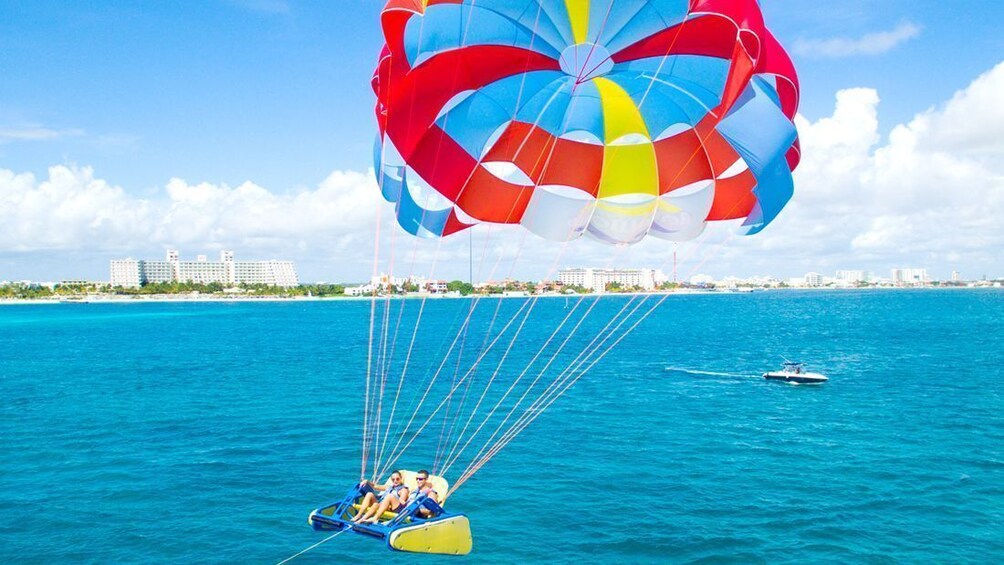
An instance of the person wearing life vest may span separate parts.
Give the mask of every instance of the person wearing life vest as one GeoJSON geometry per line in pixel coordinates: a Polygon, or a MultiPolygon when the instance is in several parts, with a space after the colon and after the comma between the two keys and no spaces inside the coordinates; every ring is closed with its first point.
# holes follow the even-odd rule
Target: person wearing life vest
{"type": "MultiPolygon", "coordinates": [[[[438,495],[433,486],[428,480],[430,473],[426,470],[420,470],[416,476],[417,487],[413,498],[416,498],[423,495],[437,503],[439,502],[438,495]]],[[[416,512],[419,517],[427,518],[432,516],[432,512],[428,508],[422,507],[416,512]]]]}
{"type": "Polygon", "coordinates": [[[353,517],[352,522],[361,523],[365,522],[374,523],[378,522],[380,516],[387,511],[399,511],[409,500],[410,492],[403,482],[403,476],[400,471],[395,471],[390,475],[390,485],[375,485],[369,481],[363,481],[359,486],[370,486],[375,492],[368,492],[364,497],[361,503],[359,512],[353,517]],[[375,494],[378,490],[381,494],[379,496],[375,494]]]}

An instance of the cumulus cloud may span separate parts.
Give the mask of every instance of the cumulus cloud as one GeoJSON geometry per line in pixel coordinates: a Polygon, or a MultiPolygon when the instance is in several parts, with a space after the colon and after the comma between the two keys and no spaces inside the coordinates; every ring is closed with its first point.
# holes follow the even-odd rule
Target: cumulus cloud
{"type": "Polygon", "coordinates": [[[889,51],[903,43],[918,36],[922,30],[921,26],[905,21],[892,30],[866,34],[858,38],[850,38],[842,37],[823,39],[798,39],[793,45],[793,51],[797,54],[809,57],[834,58],[858,55],[878,55],[889,51]]]}
{"type": "Polygon", "coordinates": [[[140,198],[95,176],[93,168],[61,165],[49,168],[47,179],[0,168],[0,252],[56,252],[142,254],[164,247],[180,247],[194,253],[225,248],[239,249],[247,255],[291,256],[318,255],[327,259],[339,249],[371,249],[372,230],[379,197],[371,173],[334,171],[314,189],[286,194],[272,192],[249,181],[235,187],[209,183],[191,184],[179,178],[171,179],[159,194],[151,198],[140,198]]]}
{"type": "Polygon", "coordinates": [[[871,267],[883,274],[891,267],[914,265],[928,268],[943,277],[956,268],[973,277],[989,272],[999,277],[1004,251],[1004,150],[1000,135],[1004,128],[1004,108],[988,102],[1004,96],[1004,62],[982,75],[946,103],[915,116],[909,123],[894,126],[884,143],[878,131],[879,94],[871,89],[848,89],[837,93],[834,115],[811,123],[799,116],[796,121],[802,140],[803,160],[796,172],[796,195],[775,223],[756,238],[745,238],[733,248],[735,258],[744,253],[767,254],[777,262],[792,261],[809,270],[871,267]]]}
{"type": "Polygon", "coordinates": [[[833,115],[812,122],[797,116],[803,151],[794,198],[773,224],[755,237],[732,237],[724,230],[713,230],[696,242],[678,246],[652,238],[629,248],[613,248],[583,239],[564,246],[542,240],[517,227],[478,227],[471,241],[462,235],[434,241],[409,237],[393,224],[392,207],[381,201],[371,172],[335,171],[314,188],[283,194],[248,181],[238,186],[170,179],[156,195],[141,198],[95,176],[92,168],[60,165],[49,169],[47,179],[0,168],[0,255],[19,254],[35,262],[42,251],[71,253],[78,263],[102,263],[109,256],[157,256],[164,247],[180,247],[188,256],[228,248],[245,257],[296,259],[305,280],[364,280],[372,270],[375,234],[380,223],[380,270],[466,278],[468,255],[473,254],[476,279],[510,276],[537,279],[567,265],[673,267],[673,249],[678,249],[681,279],[693,273],[800,275],[807,271],[830,273],[838,269],[864,269],[887,275],[889,268],[918,266],[944,278],[954,268],[973,278],[984,273],[1001,277],[1004,249],[1004,107],[994,102],[1004,95],[1004,66],[1002,62],[941,105],[928,109],[883,137],[879,129],[880,95],[871,88],[855,88],[838,91],[833,115]]]}

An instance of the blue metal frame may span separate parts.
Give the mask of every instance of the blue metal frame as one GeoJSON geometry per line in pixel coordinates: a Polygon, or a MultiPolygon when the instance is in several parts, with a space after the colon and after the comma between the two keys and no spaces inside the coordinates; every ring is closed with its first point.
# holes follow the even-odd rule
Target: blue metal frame
{"type": "Polygon", "coordinates": [[[389,548],[394,549],[389,542],[391,533],[400,528],[423,523],[432,523],[462,515],[448,513],[435,501],[423,494],[416,496],[389,521],[372,524],[363,524],[353,523],[348,513],[354,504],[359,503],[366,493],[375,492],[373,488],[364,484],[355,486],[339,501],[323,506],[312,511],[308,518],[308,523],[317,531],[338,531],[349,529],[356,533],[386,540],[389,548]],[[430,517],[420,517],[419,512],[423,508],[430,510],[430,517]],[[330,516],[324,512],[331,510],[330,516]]]}

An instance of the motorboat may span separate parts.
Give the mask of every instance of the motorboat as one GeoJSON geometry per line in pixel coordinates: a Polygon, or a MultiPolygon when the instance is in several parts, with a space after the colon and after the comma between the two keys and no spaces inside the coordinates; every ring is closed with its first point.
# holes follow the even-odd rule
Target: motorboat
{"type": "Polygon", "coordinates": [[[786,361],[780,370],[764,373],[763,377],[768,380],[776,380],[784,382],[799,384],[820,384],[825,382],[829,379],[821,374],[806,371],[804,363],[786,361]]]}

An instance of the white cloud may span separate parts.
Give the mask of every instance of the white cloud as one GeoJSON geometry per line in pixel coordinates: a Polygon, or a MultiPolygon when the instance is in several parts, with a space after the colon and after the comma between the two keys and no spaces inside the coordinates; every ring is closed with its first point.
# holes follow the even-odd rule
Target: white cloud
{"type": "MultiPolygon", "coordinates": [[[[1004,106],[992,103],[1004,96],[1004,62],[946,101],[893,128],[886,139],[879,132],[880,95],[872,89],[858,88],[838,91],[833,115],[813,122],[797,117],[804,157],[796,173],[796,193],[786,209],[763,233],[752,237],[730,237],[717,230],[693,244],[679,245],[680,278],[694,273],[787,275],[861,268],[885,275],[891,267],[924,266],[940,277],[957,268],[967,276],[1004,275],[1004,148],[999,133],[1004,130],[1004,106]]],[[[280,194],[251,182],[235,186],[170,179],[158,194],[143,199],[96,177],[90,167],[54,166],[44,180],[0,168],[0,254],[20,253],[24,262],[36,261],[42,251],[71,253],[81,265],[99,263],[103,273],[108,255],[151,257],[165,247],[176,246],[189,256],[230,247],[243,257],[296,259],[306,280],[363,280],[371,271],[376,218],[381,218],[381,269],[395,272],[467,277],[468,239],[462,235],[439,240],[419,240],[406,235],[392,223],[392,206],[381,200],[371,173],[336,171],[312,189],[280,194]]],[[[555,268],[571,265],[672,267],[673,244],[652,238],[629,248],[612,248],[585,239],[564,245],[543,241],[519,228],[479,227],[474,233],[475,278],[514,276],[539,279],[555,268]]]]}
{"type": "Polygon", "coordinates": [[[979,77],[945,104],[919,114],[907,124],[896,125],[883,144],[878,132],[879,95],[872,89],[854,89],[839,91],[834,115],[812,123],[797,117],[804,158],[796,173],[796,194],[779,218],[759,236],[744,239],[732,247],[732,258],[765,252],[778,265],[791,260],[807,270],[871,267],[883,275],[890,266],[924,266],[945,277],[954,268],[974,277],[987,272],[1000,276],[1004,257],[1004,145],[998,136],[1004,129],[1004,108],[987,102],[1004,97],[1004,62],[979,77]]]}
{"type": "Polygon", "coordinates": [[[64,129],[60,130],[39,126],[29,125],[31,126],[11,127],[6,127],[0,128],[0,143],[12,141],[41,141],[52,140],[67,137],[79,136],[84,135],[84,131],[79,129],[64,129]]]}
{"type": "Polygon", "coordinates": [[[143,254],[162,247],[181,247],[192,254],[223,248],[234,248],[249,256],[302,256],[308,253],[326,257],[343,248],[372,250],[372,229],[379,196],[370,173],[335,171],[313,189],[290,194],[276,194],[249,181],[236,187],[208,183],[190,184],[181,179],[170,179],[162,193],[150,199],[137,197],[94,176],[93,168],[59,165],[50,168],[46,180],[0,168],[0,252],[61,252],[143,254]]]}
{"type": "Polygon", "coordinates": [[[904,22],[892,30],[870,33],[858,38],[798,39],[793,45],[793,51],[798,54],[809,57],[815,57],[834,58],[857,55],[876,55],[888,52],[900,44],[918,36],[922,29],[919,25],[908,22],[904,22]]]}

